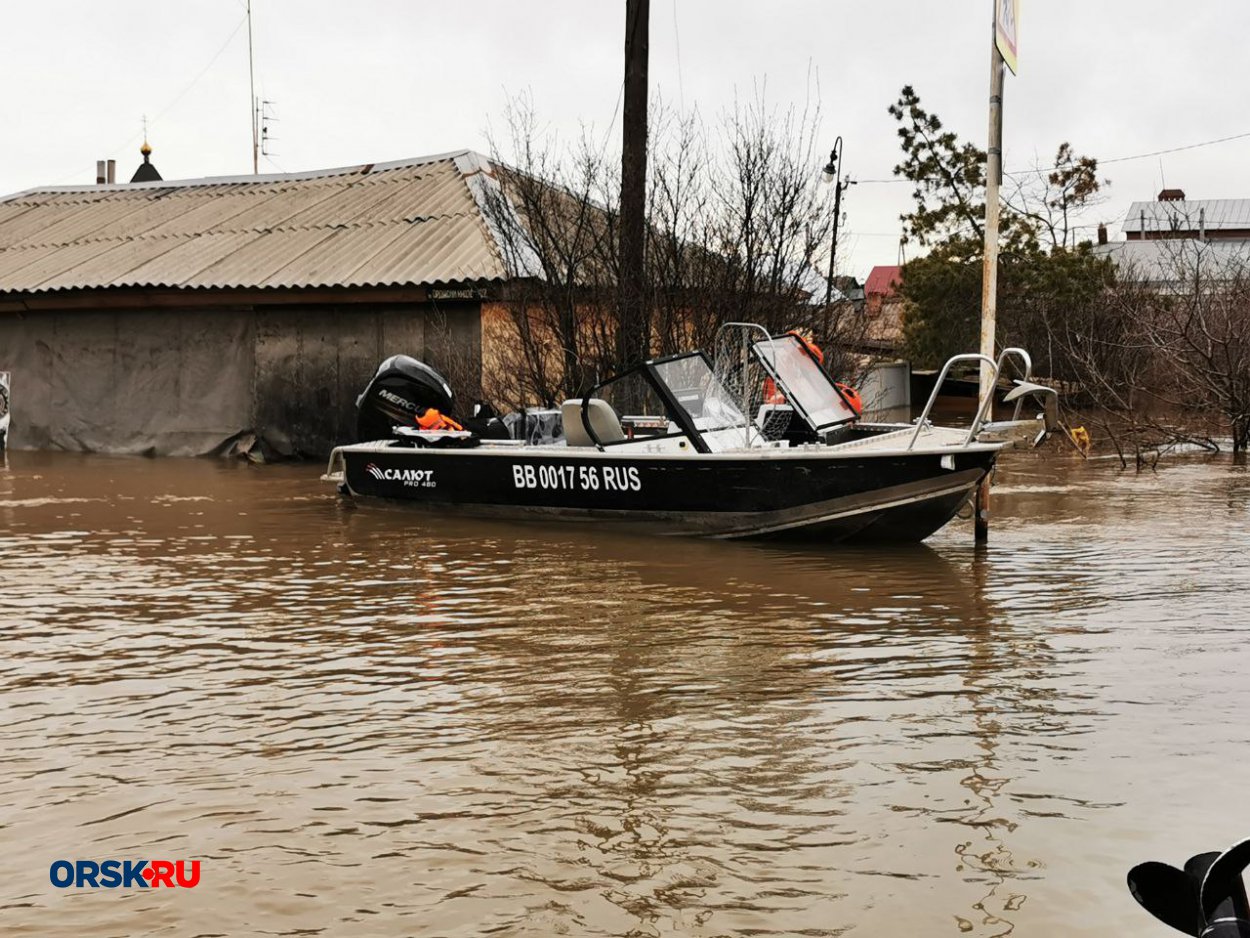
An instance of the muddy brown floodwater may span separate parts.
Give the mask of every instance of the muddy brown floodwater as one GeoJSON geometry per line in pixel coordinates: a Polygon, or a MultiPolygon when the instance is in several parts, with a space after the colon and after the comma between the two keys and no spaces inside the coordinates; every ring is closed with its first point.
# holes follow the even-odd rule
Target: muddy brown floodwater
{"type": "Polygon", "coordinates": [[[489,524],[342,502],[318,481],[319,468],[14,453],[0,476],[0,935],[450,935],[1167,935],[1126,892],[1125,871],[1146,858],[1176,862],[1250,834],[1250,658],[1246,638],[1250,545],[1250,473],[1227,462],[1186,459],[1139,476],[1110,464],[1015,456],[1000,468],[990,551],[977,557],[966,521],[911,549],[834,550],[614,536],[598,528],[489,524]],[[56,859],[200,859],[202,879],[194,889],[55,889],[48,872],[56,859]]]}

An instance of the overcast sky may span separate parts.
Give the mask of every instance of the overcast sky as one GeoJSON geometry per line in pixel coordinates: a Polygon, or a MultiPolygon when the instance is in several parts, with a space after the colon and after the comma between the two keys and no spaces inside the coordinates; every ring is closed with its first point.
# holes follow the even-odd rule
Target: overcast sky
{"type": "MultiPolygon", "coordinates": [[[[625,0],[481,0],[463,4],[408,0],[253,0],[257,94],[274,101],[272,159],[262,159],[262,172],[291,171],[399,159],[469,147],[487,152],[489,127],[499,128],[508,96],[525,91],[551,129],[572,140],[584,123],[608,135],[621,83],[625,0]]],[[[818,97],[826,149],[842,134],[846,171],[864,181],[847,192],[843,270],[863,278],[873,265],[898,261],[898,214],[909,206],[909,186],[887,181],[900,151],[887,107],[906,83],[957,133],[985,147],[991,0],[651,0],[651,86],[669,100],[713,118],[764,82],[769,103],[781,107],[818,97]]],[[[0,29],[1,111],[7,141],[0,162],[0,191],[94,181],[94,160],[113,157],[124,182],[138,163],[142,115],[147,114],[154,162],[167,179],[236,174],[251,171],[247,43],[244,0],[45,0],[24,4],[8,0],[0,29]]],[[[1163,180],[1194,198],[1250,198],[1250,75],[1247,70],[1250,0],[1022,0],[1019,77],[1006,77],[1005,162],[1008,171],[1050,159],[1061,140],[1104,162],[1244,134],[1240,139],[1146,158],[1104,163],[1111,198],[1099,210],[1115,237],[1130,201],[1154,198],[1163,180]]]]}

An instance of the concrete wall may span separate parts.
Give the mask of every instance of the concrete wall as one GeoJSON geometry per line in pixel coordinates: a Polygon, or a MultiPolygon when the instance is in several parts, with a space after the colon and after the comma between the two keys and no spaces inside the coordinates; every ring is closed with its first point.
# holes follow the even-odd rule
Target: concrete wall
{"type": "Polygon", "coordinates": [[[879,362],[870,368],[859,382],[858,390],[864,405],[864,415],[866,420],[889,421],[906,421],[910,419],[910,365],[907,361],[879,362]]]}
{"type": "Polygon", "coordinates": [[[183,455],[205,454],[244,430],[256,430],[282,450],[322,457],[335,443],[351,440],[355,424],[355,400],[382,359],[397,352],[413,355],[446,372],[458,397],[470,405],[480,386],[480,312],[476,302],[435,308],[422,304],[362,304],[12,313],[0,314],[0,368],[13,372],[13,416],[9,442],[13,448],[183,455]]]}

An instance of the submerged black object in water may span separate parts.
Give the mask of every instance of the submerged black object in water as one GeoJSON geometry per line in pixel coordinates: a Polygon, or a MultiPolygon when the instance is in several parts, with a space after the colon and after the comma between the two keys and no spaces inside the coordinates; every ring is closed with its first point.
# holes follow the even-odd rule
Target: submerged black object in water
{"type": "Polygon", "coordinates": [[[1246,839],[1223,852],[1209,852],[1192,856],[1181,870],[1159,861],[1151,861],[1137,865],[1128,874],[1127,881],[1130,892],[1139,904],[1162,922],[1186,934],[1202,938],[1250,938],[1250,906],[1242,878],[1243,871],[1250,862],[1250,839],[1246,839]]]}

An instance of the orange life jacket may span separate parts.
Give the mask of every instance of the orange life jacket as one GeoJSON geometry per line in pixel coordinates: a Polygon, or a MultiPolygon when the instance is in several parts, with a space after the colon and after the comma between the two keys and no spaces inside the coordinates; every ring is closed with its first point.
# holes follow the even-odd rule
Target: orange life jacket
{"type": "Polygon", "coordinates": [[[441,414],[437,409],[428,408],[416,418],[417,427],[424,431],[440,431],[445,430],[462,431],[463,427],[452,419],[441,414]]]}
{"type": "Polygon", "coordinates": [[[822,350],[816,345],[814,341],[797,332],[791,332],[790,334],[795,336],[814,356],[819,363],[823,365],[824,359],[822,350]]]}
{"type": "Polygon", "coordinates": [[[850,386],[839,382],[835,384],[852,408],[858,416],[862,416],[863,412],[863,402],[857,390],[850,386]]]}

